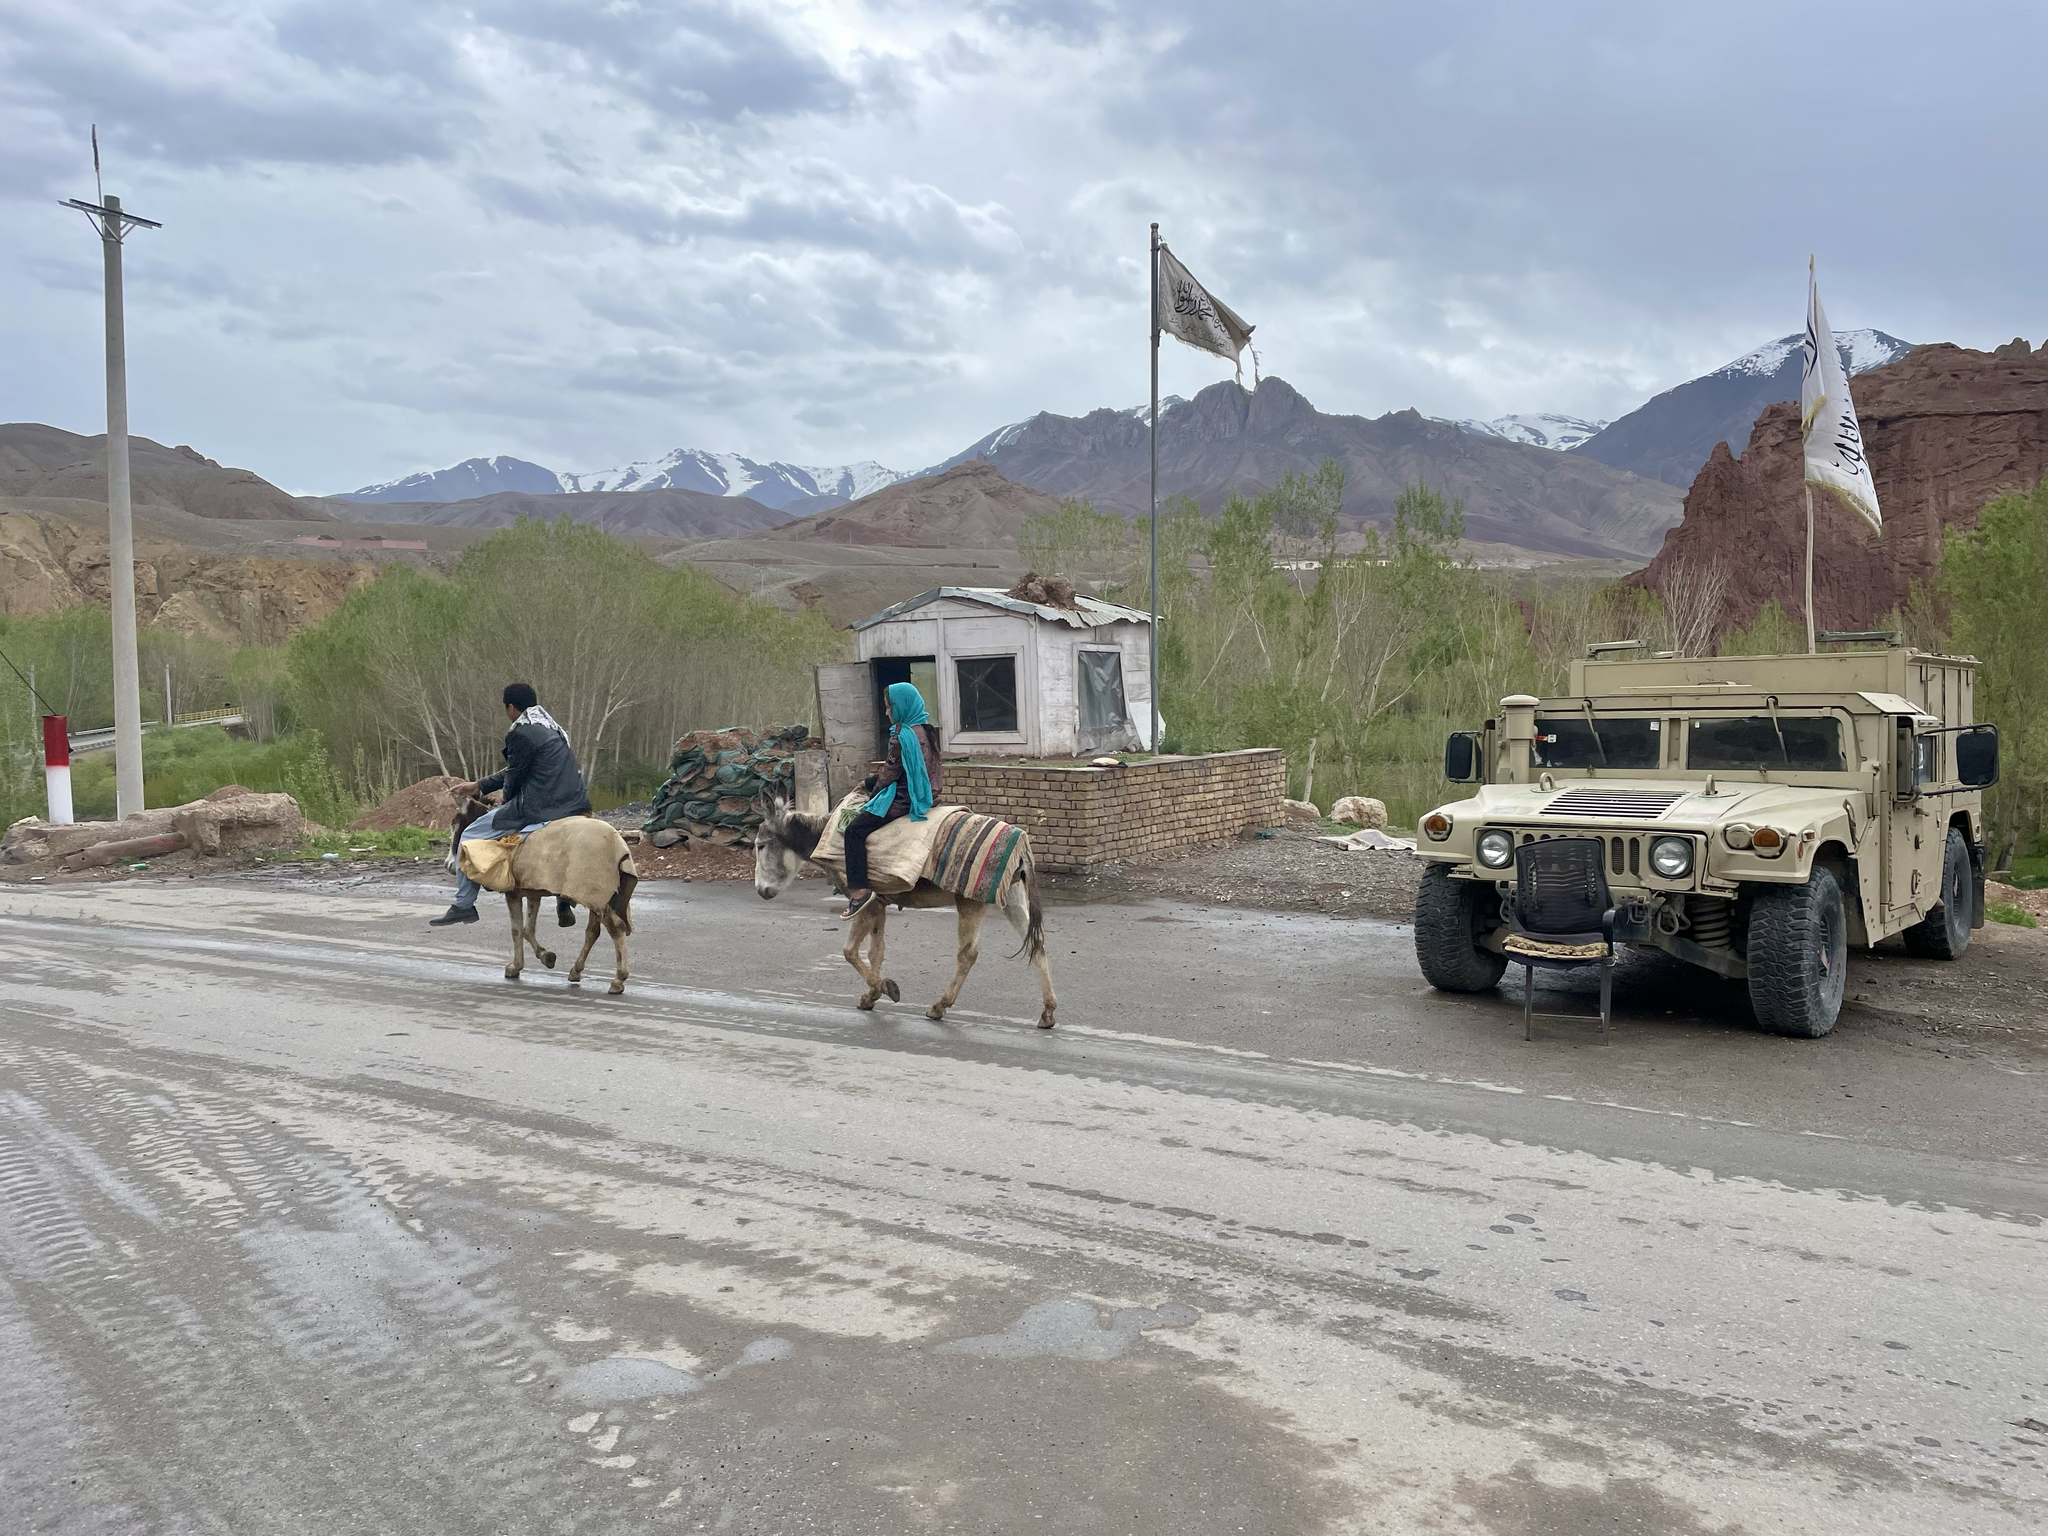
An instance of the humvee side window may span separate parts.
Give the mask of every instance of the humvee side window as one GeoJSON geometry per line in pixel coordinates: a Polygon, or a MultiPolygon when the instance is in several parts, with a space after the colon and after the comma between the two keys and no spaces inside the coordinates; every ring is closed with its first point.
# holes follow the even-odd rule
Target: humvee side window
{"type": "Polygon", "coordinates": [[[1535,723],[1534,757],[1538,768],[1586,768],[1653,769],[1660,767],[1661,718],[1588,718],[1583,716],[1539,717],[1535,723]]]}
{"type": "Polygon", "coordinates": [[[1690,723],[1686,766],[1692,770],[1788,770],[1804,772],[1846,772],[1839,720],[1831,716],[1764,715],[1743,717],[1694,719],[1690,723]]]}

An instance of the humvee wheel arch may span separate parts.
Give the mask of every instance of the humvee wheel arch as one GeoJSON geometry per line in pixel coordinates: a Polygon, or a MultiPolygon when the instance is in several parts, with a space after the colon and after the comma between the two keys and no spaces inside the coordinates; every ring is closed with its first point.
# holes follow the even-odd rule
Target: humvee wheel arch
{"type": "Polygon", "coordinates": [[[1428,982],[1438,990],[1467,993],[1488,991],[1497,986],[1507,967],[1505,956],[1480,946],[1480,936],[1495,925],[1492,919],[1498,909],[1498,898],[1492,886],[1477,881],[1452,879],[1447,865],[1433,862],[1424,872],[1417,893],[1414,924],[1414,943],[1419,966],[1428,982]]]}
{"type": "Polygon", "coordinates": [[[1904,930],[1901,936],[1909,953],[1916,957],[1949,961],[1959,958],[1970,942],[1975,906],[1973,866],[1968,842],[1960,828],[1951,824],[1946,834],[1938,901],[1919,922],[1904,930]]]}

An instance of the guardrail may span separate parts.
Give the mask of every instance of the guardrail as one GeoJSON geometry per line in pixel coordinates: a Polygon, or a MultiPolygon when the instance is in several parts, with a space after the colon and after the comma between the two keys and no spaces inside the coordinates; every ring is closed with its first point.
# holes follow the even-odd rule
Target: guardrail
{"type": "MultiPolygon", "coordinates": [[[[113,749],[116,730],[110,726],[92,730],[71,732],[68,737],[72,754],[77,755],[113,749]]],[[[175,729],[207,724],[229,725],[242,723],[243,717],[239,711],[233,709],[174,715],[170,728],[175,729]]],[[[163,721],[146,721],[141,723],[144,731],[162,727],[163,721]]]]}

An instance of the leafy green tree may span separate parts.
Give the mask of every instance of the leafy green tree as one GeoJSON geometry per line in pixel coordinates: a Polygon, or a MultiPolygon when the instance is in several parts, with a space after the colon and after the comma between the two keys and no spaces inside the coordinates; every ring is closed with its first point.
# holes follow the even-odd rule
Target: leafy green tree
{"type": "Polygon", "coordinates": [[[1976,719],[1998,724],[2001,732],[2001,781],[1986,797],[1995,851],[2008,852],[2016,844],[2029,853],[2048,852],[2048,634],[2048,477],[2028,491],[1999,498],[1983,508],[1976,531],[1950,531],[1945,541],[1938,587],[1948,610],[1951,648],[1982,661],[1975,692],[1976,719]]]}

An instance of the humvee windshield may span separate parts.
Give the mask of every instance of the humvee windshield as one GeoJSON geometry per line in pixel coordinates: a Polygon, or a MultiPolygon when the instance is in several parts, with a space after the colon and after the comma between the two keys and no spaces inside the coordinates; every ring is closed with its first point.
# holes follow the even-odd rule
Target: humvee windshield
{"type": "Polygon", "coordinates": [[[1695,719],[1690,722],[1686,766],[1693,770],[1785,770],[1813,772],[1845,772],[1839,720],[1833,717],[1763,716],[1695,719]]]}
{"type": "Polygon", "coordinates": [[[1648,718],[1591,718],[1582,716],[1539,717],[1535,724],[1534,754],[1537,766],[1544,768],[1588,768],[1655,769],[1661,766],[1661,719],[1648,718]]]}

